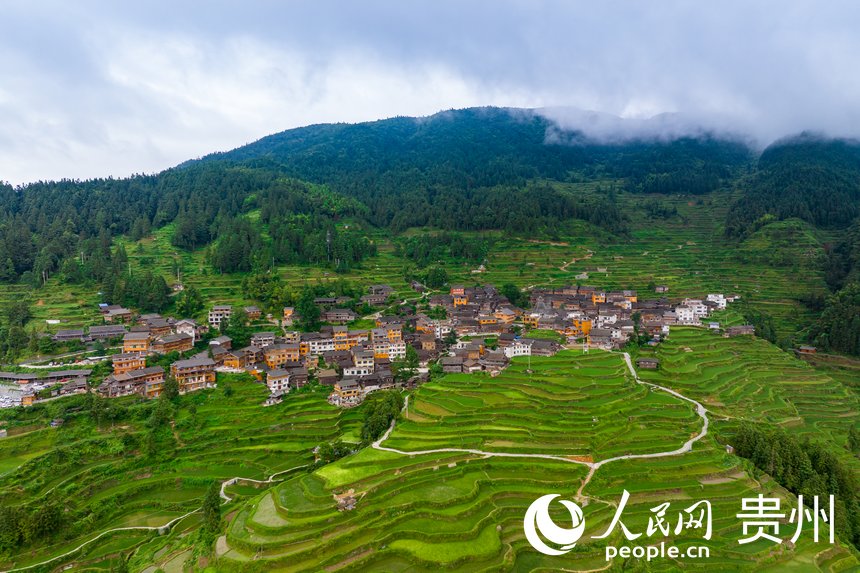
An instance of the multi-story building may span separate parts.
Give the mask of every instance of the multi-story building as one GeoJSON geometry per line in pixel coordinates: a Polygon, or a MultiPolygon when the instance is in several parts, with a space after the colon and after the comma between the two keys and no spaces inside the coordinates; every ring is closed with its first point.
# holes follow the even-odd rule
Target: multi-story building
{"type": "Polygon", "coordinates": [[[171,352],[185,352],[193,348],[193,336],[183,333],[165,335],[152,342],[151,350],[157,353],[164,354],[171,352]]]}
{"type": "Polygon", "coordinates": [[[284,307],[283,312],[283,319],[284,325],[292,325],[295,318],[294,307],[284,307]]]}
{"type": "Polygon", "coordinates": [[[299,344],[273,344],[263,349],[264,360],[269,368],[274,369],[284,365],[289,362],[298,362],[301,358],[301,348],[299,344]]]}
{"type": "Polygon", "coordinates": [[[357,314],[353,311],[349,309],[334,308],[328,310],[323,313],[322,318],[325,322],[336,324],[343,324],[357,320],[357,314]]]}
{"type": "Polygon", "coordinates": [[[92,340],[105,340],[123,337],[126,332],[126,328],[121,324],[117,324],[115,325],[93,326],[89,327],[89,335],[92,340]]]}
{"type": "Polygon", "coordinates": [[[192,337],[192,344],[196,342],[203,333],[208,332],[208,327],[204,325],[199,325],[194,319],[183,319],[176,322],[174,329],[176,333],[180,333],[187,334],[192,337]]]}
{"type": "Polygon", "coordinates": [[[127,332],[123,338],[123,353],[147,353],[150,348],[150,336],[148,332],[127,332]]]}
{"type": "Polygon", "coordinates": [[[164,370],[160,365],[128,371],[118,374],[110,374],[99,387],[97,392],[106,397],[117,397],[133,395],[138,395],[151,398],[157,397],[162,391],[164,380],[164,370]]]}
{"type": "Polygon", "coordinates": [[[208,312],[208,323],[213,328],[220,329],[222,322],[228,322],[232,314],[232,307],[228,305],[216,305],[208,312]]]}
{"type": "Polygon", "coordinates": [[[345,378],[335,383],[334,387],[333,398],[336,403],[345,405],[352,404],[356,404],[360,402],[362,397],[362,390],[358,381],[353,378],[345,378]]]}
{"type": "Polygon", "coordinates": [[[199,356],[190,359],[174,362],[171,366],[171,374],[176,380],[179,386],[180,393],[185,393],[213,386],[216,378],[215,367],[215,363],[211,358],[199,356]]]}
{"type": "Polygon", "coordinates": [[[503,351],[505,356],[510,359],[516,356],[527,356],[531,355],[531,345],[523,342],[519,340],[515,340],[514,342],[504,348],[503,351]]]}
{"type": "Polygon", "coordinates": [[[261,309],[254,305],[244,306],[244,311],[249,320],[257,320],[261,317],[262,313],[261,309]]]}
{"type": "Polygon", "coordinates": [[[354,376],[355,377],[368,375],[373,373],[375,364],[374,357],[374,352],[363,350],[353,350],[352,354],[353,358],[353,365],[343,369],[343,375],[346,377],[354,376]]]}
{"type": "Polygon", "coordinates": [[[124,353],[111,356],[114,374],[122,374],[133,370],[137,370],[145,367],[146,360],[144,355],[139,353],[124,353]]]}
{"type": "Polygon", "coordinates": [[[275,343],[275,332],[259,332],[252,335],[250,341],[251,345],[262,349],[275,343]]]}
{"type": "Polygon", "coordinates": [[[291,375],[289,371],[284,369],[275,369],[267,372],[266,383],[271,393],[276,395],[288,392],[290,388],[289,384],[291,375]]]}

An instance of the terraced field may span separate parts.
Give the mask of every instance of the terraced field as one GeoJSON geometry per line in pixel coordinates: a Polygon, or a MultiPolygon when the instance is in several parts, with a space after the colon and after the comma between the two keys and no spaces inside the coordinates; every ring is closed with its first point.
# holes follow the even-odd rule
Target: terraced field
{"type": "Polygon", "coordinates": [[[670,340],[657,348],[656,356],[661,362],[660,370],[639,372],[642,379],[670,387],[703,403],[716,418],[724,418],[731,424],[744,420],[776,425],[813,439],[829,441],[842,450],[850,424],[856,424],[860,415],[860,402],[856,394],[837,381],[806,363],[760,339],[749,337],[725,338],[702,329],[674,327],[670,340]]]}
{"type": "Polygon", "coordinates": [[[473,282],[479,277],[481,281],[503,284],[509,282],[523,286],[542,285],[589,284],[604,288],[623,289],[631,288],[647,294],[649,282],[669,285],[671,298],[700,297],[709,292],[738,293],[746,301],[773,316],[782,336],[792,333],[799,325],[813,317],[810,311],[796,301],[804,293],[826,291],[817,258],[823,251],[820,243],[805,224],[797,222],[783,222],[765,227],[740,246],[727,243],[722,235],[722,223],[731,195],[721,191],[703,200],[680,197],[659,197],[661,203],[677,209],[679,216],[664,220],[653,220],[643,216],[640,204],[644,201],[641,197],[623,194],[618,199],[631,221],[632,235],[626,239],[609,238],[595,239],[595,229],[583,228],[580,235],[567,236],[553,242],[531,242],[508,238],[496,244],[483,274],[475,275],[450,270],[458,279],[473,282]]]}
{"type": "MultiPolygon", "coordinates": [[[[712,556],[701,561],[662,559],[647,564],[615,560],[612,570],[793,571],[854,571],[860,566],[856,553],[840,545],[826,546],[802,537],[794,549],[761,541],[742,546],[736,542],[743,535],[738,514],[742,498],[762,493],[783,498],[784,508],[795,504],[795,498],[740,459],[730,454],[709,433],[686,454],[659,458],[612,461],[600,466],[589,480],[586,467],[575,460],[488,456],[467,452],[404,453],[366,449],[312,473],[296,476],[245,504],[236,514],[219,544],[218,570],[318,571],[322,570],[437,571],[444,568],[464,571],[605,570],[604,545],[625,544],[617,531],[604,540],[592,538],[606,531],[624,489],[632,494],[623,514],[623,522],[632,532],[644,532],[657,504],[670,501],[673,515],[703,498],[712,504],[713,538],[703,542],[701,531],[686,531],[664,538],[659,533],[644,544],[665,542],[679,546],[707,545],[712,556]],[[587,534],[572,552],[560,557],[547,557],[533,550],[523,535],[522,519],[527,507],[536,497],[555,492],[567,499],[579,499],[584,508],[587,534]],[[355,501],[355,510],[339,511],[336,498],[350,495],[355,501]]],[[[618,354],[565,352],[554,358],[533,361],[530,381],[521,361],[496,379],[478,375],[450,376],[417,389],[409,409],[382,445],[416,451],[440,446],[481,445],[485,450],[518,453],[581,453],[585,444],[569,434],[590,415],[599,419],[608,400],[653,412],[646,395],[630,395],[618,354]],[[562,412],[566,399],[582,410],[569,417],[562,412]],[[598,389],[605,383],[612,391],[598,389]]],[[[596,459],[608,458],[608,451],[642,446],[636,438],[620,436],[590,445],[596,459]]],[[[684,425],[680,431],[647,434],[655,449],[672,449],[689,434],[684,425]]],[[[679,337],[686,343],[706,336],[723,341],[704,331],[688,329],[679,337]]],[[[668,369],[649,377],[679,387],[676,376],[668,369]]],[[[784,399],[793,400],[800,387],[787,385],[784,399]]],[[[585,433],[600,435],[609,427],[597,427],[585,433]]],[[[762,350],[752,347],[749,360],[762,350]]],[[[677,408],[690,414],[682,402],[677,408]]],[[[641,431],[629,426],[627,434],[641,431]]]]}
{"type": "Polygon", "coordinates": [[[408,411],[386,442],[386,446],[407,451],[425,450],[444,447],[467,448],[489,451],[544,453],[595,460],[626,454],[651,453],[680,446],[688,436],[696,433],[702,424],[690,404],[635,383],[631,378],[620,355],[593,351],[588,354],[569,350],[552,357],[532,357],[530,361],[520,359],[496,377],[463,374],[446,376],[440,381],[425,385],[411,402],[408,411]]]}
{"type": "MultiPolygon", "coordinates": [[[[0,440],[0,459],[4,460],[0,477],[0,502],[7,504],[58,502],[69,512],[86,517],[63,528],[64,535],[50,546],[37,545],[30,551],[0,562],[0,570],[37,563],[71,550],[108,529],[127,527],[156,529],[199,508],[208,483],[236,477],[263,480],[274,473],[313,463],[313,447],[346,434],[354,434],[360,421],[355,412],[345,412],[330,406],[320,394],[296,394],[278,406],[262,407],[268,389],[244,376],[221,375],[220,382],[233,388],[229,397],[220,390],[203,391],[180,398],[173,430],[175,445],[150,460],[139,451],[147,426],[148,408],[136,416],[134,412],[151,403],[138,405],[132,400],[123,400],[131,415],[120,424],[103,423],[98,430],[89,419],[71,417],[63,427],[31,431],[0,440]]],[[[155,531],[135,529],[108,535],[117,547],[107,552],[105,537],[56,564],[72,559],[80,566],[98,566],[104,555],[114,555],[119,548],[134,549],[150,557],[170,540],[154,536],[155,531]]],[[[176,525],[175,538],[199,525],[199,517],[193,513],[176,525]]],[[[248,495],[241,482],[227,491],[248,495]]]]}
{"type": "MultiPolygon", "coordinates": [[[[801,295],[826,290],[818,263],[822,241],[804,224],[792,221],[775,223],[762,229],[740,246],[727,243],[722,236],[722,222],[732,194],[724,191],[701,198],[670,196],[656,198],[664,205],[678,209],[678,216],[654,221],[643,214],[643,202],[655,199],[621,193],[618,202],[632,223],[630,237],[615,237],[582,222],[571,222],[564,236],[549,241],[485,232],[496,240],[482,273],[474,265],[448,260],[439,261],[454,282],[512,284],[524,287],[539,285],[591,284],[607,288],[632,288],[646,294],[648,283],[668,284],[671,298],[699,297],[711,291],[736,292],[757,308],[773,315],[781,336],[789,335],[812,316],[796,299],[801,295]]],[[[187,252],[171,246],[172,227],[168,225],[139,242],[124,241],[133,271],[152,270],[162,273],[170,284],[178,279],[201,290],[207,304],[251,304],[240,288],[244,274],[219,274],[206,263],[206,249],[187,252]]],[[[52,277],[44,287],[36,290],[22,285],[0,285],[0,302],[23,297],[33,302],[34,326],[45,329],[44,319],[61,319],[64,328],[100,322],[94,306],[101,301],[97,285],[65,285],[52,277]]],[[[380,253],[349,273],[339,274],[312,266],[280,265],[276,269],[287,283],[298,289],[305,283],[343,278],[363,285],[381,282],[391,284],[400,296],[415,296],[404,279],[403,269],[412,264],[394,254],[394,239],[381,232],[370,231],[380,253]]]]}

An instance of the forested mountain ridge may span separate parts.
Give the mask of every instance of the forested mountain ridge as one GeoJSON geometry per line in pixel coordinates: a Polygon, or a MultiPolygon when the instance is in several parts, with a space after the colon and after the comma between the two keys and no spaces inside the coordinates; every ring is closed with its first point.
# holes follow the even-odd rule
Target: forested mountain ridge
{"type": "MultiPolygon", "coordinates": [[[[54,275],[70,282],[96,280],[106,293],[141,291],[130,277],[124,277],[110,246],[118,235],[136,240],[170,224],[172,246],[187,250],[207,247],[209,265],[218,272],[252,271],[278,264],[312,264],[344,272],[377,251],[363,228],[396,235],[407,229],[427,227],[451,232],[499,230],[531,238],[563,236],[571,220],[583,221],[620,240],[631,240],[629,210],[619,203],[620,191],[640,195],[704,195],[719,189],[734,189],[734,201],[725,220],[726,241],[740,242],[773,221],[797,218],[829,233],[824,269],[833,293],[858,279],[856,218],[860,212],[860,143],[803,135],[775,142],[755,160],[753,151],[738,139],[722,139],[715,134],[671,139],[635,139],[617,142],[595,141],[578,131],[560,132],[558,126],[535,110],[476,108],[447,111],[424,118],[403,117],[357,124],[315,125],[281,132],[228,152],[215,154],[151,175],[83,181],[38,182],[17,188],[0,185],[0,282],[23,282],[37,287],[54,275]],[[259,213],[253,225],[245,215],[259,213]],[[347,230],[343,220],[358,221],[347,230]]],[[[824,345],[857,353],[860,325],[836,323],[837,312],[828,312],[816,331],[824,345]]],[[[855,297],[846,295],[828,304],[843,310],[855,297]]],[[[147,290],[163,292],[163,286],[144,276],[147,290]]]]}
{"type": "Polygon", "coordinates": [[[778,141],[764,150],[759,159],[756,171],[746,187],[744,195],[733,205],[727,217],[726,234],[733,237],[743,237],[767,222],[776,219],[799,218],[821,228],[845,229],[860,215],[860,140],[828,139],[807,133],[778,141]]]}
{"type": "MultiPolygon", "coordinates": [[[[312,126],[282,132],[229,152],[210,155],[199,162],[224,161],[276,170],[301,179],[328,184],[336,192],[355,197],[370,206],[372,223],[399,231],[411,226],[430,226],[450,229],[507,228],[534,230],[515,216],[507,216],[508,203],[529,206],[521,210],[529,216],[546,217],[546,205],[527,194],[497,198],[493,192],[515,193],[528,188],[534,180],[576,181],[598,179],[625,179],[628,191],[702,194],[713,190],[750,163],[752,153],[742,142],[709,136],[662,141],[655,138],[612,143],[595,142],[581,132],[569,132],[559,139],[557,125],[534,110],[487,108],[473,108],[439,113],[426,118],[397,118],[367,123],[312,126]],[[500,215],[498,221],[488,221],[479,214],[489,209],[500,215]]],[[[623,229],[611,202],[602,202],[591,208],[569,208],[560,216],[580,218],[616,231],[623,229]]],[[[565,199],[554,196],[552,210],[565,199]]]]}
{"type": "MultiPolygon", "coordinates": [[[[398,118],[358,124],[317,125],[282,132],[233,151],[182,164],[158,174],[82,181],[37,182],[16,188],[0,185],[0,281],[23,281],[38,284],[67,267],[69,274],[99,279],[109,260],[102,253],[113,237],[126,234],[136,239],[163,225],[176,224],[172,243],[179,248],[197,248],[218,240],[224,229],[238,229],[233,218],[260,206],[260,200],[310,219],[292,221],[292,231],[279,224],[280,245],[273,248],[288,260],[319,261],[319,255],[298,255],[297,237],[307,232],[307,225],[327,226],[346,212],[328,212],[322,200],[308,201],[310,187],[294,186],[296,179],[325,184],[327,200],[351,205],[348,214],[395,233],[410,227],[425,226],[450,230],[500,230],[533,234],[562,228],[566,220],[579,219],[623,236],[627,227],[612,190],[586,195],[562,192],[547,181],[623,180],[633,192],[704,193],[723,183],[749,164],[750,152],[742,143],[710,137],[679,139],[673,141],[641,140],[615,144],[594,144],[581,134],[570,133],[563,144],[547,142],[551,122],[534,111],[479,108],[445,112],[426,118],[398,118]]],[[[257,243],[251,236],[230,251],[244,254],[257,243]]],[[[344,251],[354,253],[358,243],[350,240],[344,251]]]]}

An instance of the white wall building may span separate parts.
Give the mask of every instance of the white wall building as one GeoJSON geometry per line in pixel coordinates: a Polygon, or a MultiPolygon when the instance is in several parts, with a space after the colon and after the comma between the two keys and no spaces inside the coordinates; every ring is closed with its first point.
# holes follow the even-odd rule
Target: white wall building
{"type": "Polygon", "coordinates": [[[713,302],[717,304],[717,308],[721,310],[726,308],[727,303],[727,299],[726,299],[723,294],[716,293],[718,294],[708,294],[705,300],[713,302]]]}
{"type": "Polygon", "coordinates": [[[516,356],[526,356],[531,355],[531,345],[522,342],[517,340],[510,345],[504,348],[503,352],[508,359],[512,358],[516,356]]]}

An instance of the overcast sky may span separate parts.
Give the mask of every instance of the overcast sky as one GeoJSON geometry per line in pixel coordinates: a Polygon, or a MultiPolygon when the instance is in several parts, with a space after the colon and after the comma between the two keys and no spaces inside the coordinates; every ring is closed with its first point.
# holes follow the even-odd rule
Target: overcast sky
{"type": "MultiPolygon", "coordinates": [[[[142,2],[2,0],[0,12],[0,179],[17,184],[40,179],[81,178],[157,171],[209,152],[234,148],[274,132],[311,123],[368,120],[399,115],[427,115],[443,109],[482,105],[580,108],[639,120],[665,112],[677,112],[704,124],[750,133],[763,142],[807,128],[839,135],[860,135],[860,5],[856,2],[726,2],[643,2],[439,1],[217,1],[149,0],[142,2]]],[[[564,113],[565,124],[577,124],[581,115],[564,113]]]]}

